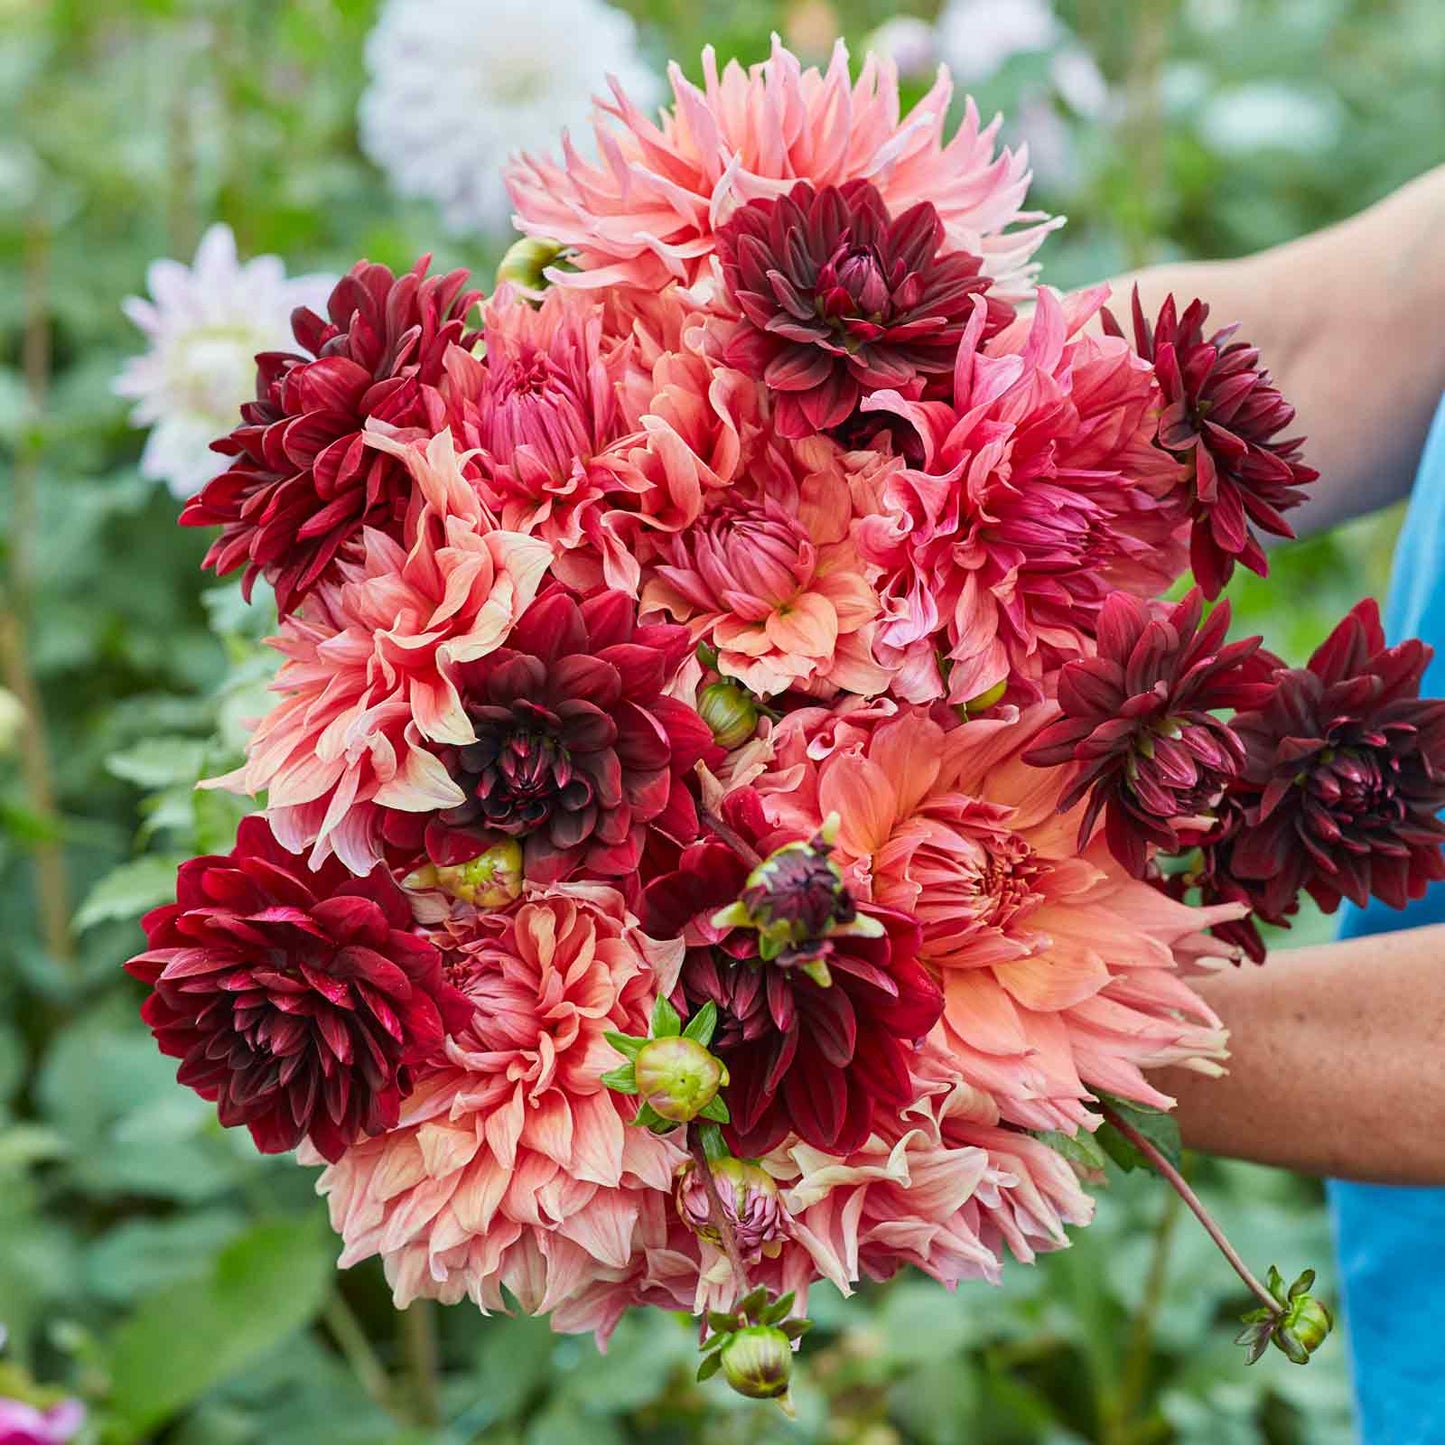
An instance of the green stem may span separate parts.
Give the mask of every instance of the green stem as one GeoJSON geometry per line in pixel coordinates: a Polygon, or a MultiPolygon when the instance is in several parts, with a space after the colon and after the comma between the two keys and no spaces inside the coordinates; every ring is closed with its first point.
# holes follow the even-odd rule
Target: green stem
{"type": "Polygon", "coordinates": [[[1154,1325],[1163,1303],[1174,1231],[1180,1214],[1181,1196],[1172,1192],[1167,1195],[1154,1230],[1149,1270],[1133,1323],[1130,1347],[1122,1372],[1115,1413],[1118,1440],[1127,1442],[1134,1437],[1134,1415],[1144,1395],[1153,1348],[1154,1325]]]}
{"type": "Polygon", "coordinates": [[[368,1398],[381,1408],[390,1412],[392,1391],[388,1375],[363,1328],[338,1288],[331,1295],[324,1309],[323,1318],[330,1333],[368,1398]]]}
{"type": "Polygon", "coordinates": [[[1100,1104],[1103,1117],[1120,1132],[1150,1163],[1171,1186],[1182,1201],[1191,1211],[1244,1284],[1274,1315],[1280,1312],[1280,1304],[1250,1270],[1184,1177],[1153,1143],[1120,1114],[1107,1104],[1100,1104]]]}
{"type": "Polygon", "coordinates": [[[440,1372],[433,1302],[426,1299],[416,1299],[399,1315],[403,1349],[406,1361],[416,1422],[423,1427],[433,1428],[441,1424],[440,1372]]]}

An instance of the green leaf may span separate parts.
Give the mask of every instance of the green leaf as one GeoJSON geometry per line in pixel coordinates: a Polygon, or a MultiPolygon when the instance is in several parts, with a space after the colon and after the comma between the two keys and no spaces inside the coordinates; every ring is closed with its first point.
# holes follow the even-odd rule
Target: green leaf
{"type": "Polygon", "coordinates": [[[192,785],[202,776],[204,760],[204,743],[192,738],[171,736],[146,739],[124,750],[111,754],[105,761],[106,769],[113,775],[148,790],[157,790],[176,784],[192,785]]]}
{"type": "Polygon", "coordinates": [[[635,1066],[631,1062],[600,1075],[605,1086],[617,1092],[629,1095],[637,1095],[638,1089],[635,1074],[635,1066]]]}
{"type": "Polygon", "coordinates": [[[117,867],[99,880],[90,891],[74,918],[75,929],[83,931],[103,922],[138,917],[151,908],[175,899],[176,871],[181,860],[166,855],[147,855],[117,867]]]}
{"type": "Polygon", "coordinates": [[[651,1030],[653,1037],[660,1038],[678,1036],[681,1031],[681,1019],[677,1011],[665,996],[659,996],[652,1011],[651,1020],[651,1030]]]}
{"type": "Polygon", "coordinates": [[[699,1113],[698,1117],[718,1123],[730,1123],[730,1118],[728,1108],[721,1095],[715,1095],[699,1113]]]}
{"type": "MultiPolygon", "coordinates": [[[[1162,1156],[1177,1169],[1182,1163],[1182,1142],[1177,1120],[1172,1114],[1144,1107],[1101,1090],[1095,1089],[1097,1098],[1158,1149],[1162,1156]]],[[[1149,1166],[1147,1158],[1121,1133],[1107,1122],[1096,1132],[1095,1137],[1101,1148],[1125,1170],[1149,1166]]]]}
{"type": "Polygon", "coordinates": [[[1038,1131],[1035,1136],[1071,1164],[1091,1172],[1102,1171],[1107,1167],[1109,1156],[1100,1142],[1093,1133],[1080,1129],[1076,1135],[1067,1135],[1061,1131],[1038,1131]]]}
{"type": "Polygon", "coordinates": [[[709,1000],[692,1017],[683,1031],[684,1036],[697,1042],[705,1047],[710,1043],[716,1028],[718,1012],[715,1002],[709,1000]]]}
{"type": "Polygon", "coordinates": [[[721,1367],[721,1352],[717,1351],[704,1358],[698,1367],[696,1377],[699,1382],[704,1382],[714,1376],[721,1367]]]}
{"type": "Polygon", "coordinates": [[[634,1060],[647,1040],[626,1035],[616,1031],[604,1031],[604,1037],[611,1046],[629,1060],[634,1060]]]}
{"type": "Polygon", "coordinates": [[[111,1351],[112,1411],[127,1440],[141,1439],[316,1317],[332,1288],[334,1247],[318,1214],[301,1220],[257,1225],[218,1253],[206,1278],[176,1285],[151,1296],[115,1333],[111,1351]]]}

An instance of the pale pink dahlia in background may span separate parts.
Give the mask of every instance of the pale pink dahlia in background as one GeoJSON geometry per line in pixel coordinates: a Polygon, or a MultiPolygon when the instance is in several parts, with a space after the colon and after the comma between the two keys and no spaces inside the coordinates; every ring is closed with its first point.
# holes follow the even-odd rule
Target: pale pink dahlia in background
{"type": "Polygon", "coordinates": [[[168,259],[154,261],[147,270],[149,298],[128,297],[122,309],[151,343],[147,353],[130,359],[114,383],[114,392],[135,402],[131,425],[150,428],[140,463],[141,475],[163,481],[178,498],[188,498],[229,465],[228,458],[211,449],[211,443],[237,425],[241,405],[254,397],[257,353],[288,348],[292,344],[291,313],[298,306],[322,308],[336,278],[320,274],[287,278],[281,258],[267,254],[241,262],[231,228],[217,223],[204,232],[191,265],[168,259]]]}
{"type": "Polygon", "coordinates": [[[689,287],[709,274],[716,232],[742,204],[787,193],[800,180],[821,188],[859,179],[871,181],[895,217],[922,200],[933,204],[943,225],[946,248],[978,255],[1004,295],[1021,294],[1031,270],[1028,261],[1054,223],[1022,209],[1029,179],[1025,154],[994,150],[999,121],[983,127],[971,99],[953,139],[943,141],[953,88],[945,72],[906,118],[901,116],[894,62],[867,56],[856,83],[850,77],[847,49],[839,41],[826,72],[803,67],[775,36],[769,60],[745,69],[733,60],[720,71],[711,46],[702,52],[703,87],[690,83],[675,63],[668,69],[674,102],[654,124],[618,85],[610,100],[599,101],[595,122],[599,159],[593,164],[565,139],[562,161],[524,156],[509,169],[508,180],[521,229],[570,247],[579,272],[556,277],[568,286],[661,288],[674,281],[689,287]]]}
{"type": "Polygon", "coordinates": [[[1095,620],[1106,597],[1119,587],[1151,596],[1164,589],[1185,563],[1178,516],[1158,498],[1176,475],[1172,462],[1151,450],[1159,394],[1149,370],[1122,341],[1079,334],[1108,293],[1102,288],[1067,299],[1040,288],[1035,312],[978,349],[989,320],[980,300],[957,357],[949,401],[914,400],[896,392],[877,392],[862,405],[908,424],[907,466],[879,470],[857,489],[855,538],[863,560],[882,570],[883,618],[876,643],[880,660],[901,670],[897,691],[917,702],[939,697],[962,703],[1006,684],[1008,700],[1036,701],[1063,662],[1088,653],[1095,620]]]}
{"type": "Polygon", "coordinates": [[[626,1124],[636,1105],[609,1091],[600,1076],[621,1061],[604,1036],[608,1030],[645,1035],[652,999],[673,986],[682,945],[658,943],[641,934],[618,893],[602,885],[574,885],[527,896],[513,912],[478,914],[437,934],[452,980],[476,1005],[471,1026],[448,1041],[445,1061],[419,1080],[396,1129],[357,1144],[321,1176],[318,1187],[329,1199],[332,1223],[344,1238],[343,1267],[380,1254],[398,1306],[424,1296],[453,1303],[469,1296],[484,1312],[509,1308],[504,1287],[528,1314],[575,1306],[553,1323],[579,1329],[606,1328],[619,1309],[602,1286],[617,1285],[624,1296],[636,1286],[639,1250],[666,1242],[674,1167],[686,1156],[677,1143],[626,1124]],[[578,1308],[589,1291],[596,1305],[578,1308]]]}
{"type": "Polygon", "coordinates": [[[287,658],[272,686],[282,699],[257,726],[243,767],[215,783],[249,792],[268,790],[269,814],[278,838],[294,852],[315,844],[314,863],[335,852],[354,872],[365,873],[379,857],[376,810],[428,811],[462,803],[465,797],[426,742],[466,744],[475,736],[453,679],[453,669],[498,647],[536,594],[553,554],[544,540],[496,528],[460,468],[449,432],[426,441],[406,441],[372,430],[366,441],[401,460],[417,486],[403,546],[380,531],[366,530],[358,549],[337,564],[338,580],[318,585],[300,612],[287,618],[271,644],[287,658]]]}
{"type": "Polygon", "coordinates": [[[736,491],[688,530],[673,536],[643,593],[643,609],[659,609],[690,625],[694,638],[707,642],[718,651],[718,671],[767,696],[795,687],[840,688],[869,696],[886,688],[890,674],[873,660],[871,641],[880,604],[864,575],[850,535],[852,511],[847,481],[820,442],[812,466],[800,455],[801,482],[780,462],[759,475],[758,494],[748,498],[736,491]]]}
{"type": "Polygon", "coordinates": [[[1071,1130],[1091,1125],[1090,1088],[1095,1086],[1158,1108],[1170,1104],[1141,1071],[1161,1064],[1222,1058],[1224,1037],[1217,1019],[1176,973],[1175,948],[1230,912],[1185,907],[1123,873],[1100,840],[1079,851],[1077,815],[1057,811],[1067,772],[1030,768],[1019,757],[1054,711],[1043,706],[1017,721],[981,720],[947,730],[918,710],[880,723],[867,740],[834,750],[814,767],[807,761],[807,736],[787,718],[775,731],[779,754],[776,790],[760,778],[766,811],[782,825],[806,829],[834,810],[843,818],[836,848],[850,878],[877,903],[916,914],[923,930],[919,957],[940,978],[946,1002],[934,1039],[948,1052],[958,1076],[993,1099],[1003,1119],[1026,1128],[1071,1130]]]}

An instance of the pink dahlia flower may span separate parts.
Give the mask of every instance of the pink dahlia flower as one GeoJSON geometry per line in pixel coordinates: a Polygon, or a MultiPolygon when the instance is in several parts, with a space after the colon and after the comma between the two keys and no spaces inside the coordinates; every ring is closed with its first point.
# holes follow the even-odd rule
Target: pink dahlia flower
{"type": "Polygon", "coordinates": [[[418,1081],[395,1129],[356,1144],[321,1176],[318,1188],[328,1197],[333,1225],[344,1238],[343,1267],[379,1254],[399,1307],[421,1296],[454,1303],[468,1296],[485,1312],[507,1308],[504,1288],[527,1314],[564,1310],[554,1322],[573,1328],[600,1328],[610,1312],[601,1287],[637,1288],[638,1252],[667,1238],[674,1168],[687,1156],[676,1143],[627,1125],[633,1104],[609,1091],[601,1076],[620,1061],[605,1032],[644,1033],[653,998],[673,985],[682,946],[657,943],[641,933],[617,892],[599,885],[575,885],[529,894],[513,911],[479,914],[439,935],[451,978],[476,1007],[470,1025],[449,1040],[444,1060],[418,1081]]]}
{"type": "Polygon", "coordinates": [[[553,287],[535,307],[504,285],[483,308],[483,354],[455,347],[447,353],[444,390],[451,422],[461,443],[475,451],[481,491],[505,529],[539,535],[556,550],[558,574],[565,577],[571,551],[597,540],[598,504],[616,479],[606,449],[629,430],[620,395],[633,349],[627,340],[604,334],[602,305],[588,297],[553,287]]]}
{"type": "Polygon", "coordinates": [[[65,1445],[77,1435],[85,1424],[87,1411],[79,1400],[65,1400],[44,1410],[18,1399],[0,1398],[0,1445],[65,1445]]]}
{"type": "Polygon", "coordinates": [[[758,484],[762,495],[746,499],[736,492],[686,531],[675,535],[642,593],[644,610],[659,609],[690,625],[694,639],[706,641],[718,651],[718,670],[765,696],[800,687],[847,690],[868,696],[883,691],[890,674],[874,661],[871,644],[879,603],[865,576],[850,535],[852,510],[847,481],[829,457],[797,483],[786,467],[778,466],[758,484]]]}
{"type": "Polygon", "coordinates": [[[821,188],[866,178],[895,216],[926,200],[942,220],[947,248],[977,255],[1004,295],[1020,294],[1030,273],[1029,260],[1053,225],[1039,213],[1021,210],[1030,180],[1024,154],[994,150],[999,121],[983,127],[971,99],[951,141],[943,141],[953,89],[945,71],[909,115],[902,118],[894,63],[868,55],[856,82],[851,80],[846,48],[839,42],[825,74],[802,65],[775,37],[769,60],[745,69],[734,60],[720,71],[711,46],[702,53],[703,87],[693,86],[674,63],[669,72],[674,102],[656,125],[618,87],[599,105],[595,126],[599,159],[594,165],[565,140],[562,161],[522,157],[507,175],[521,229],[570,247],[578,272],[557,274],[559,283],[593,288],[691,286],[708,274],[717,231],[743,204],[784,194],[800,180],[821,188]]]}
{"type": "Polygon", "coordinates": [[[957,1075],[995,1100],[1003,1119],[1026,1128],[1071,1130],[1090,1121],[1090,1088],[1098,1087],[1158,1108],[1169,1104],[1142,1071],[1162,1064],[1222,1058],[1224,1037],[1216,1017],[1178,976],[1174,951],[1211,923],[1240,915],[1240,907],[1188,908],[1124,874],[1100,838],[1080,852],[1076,813],[1057,811],[1069,770],[1032,768],[1020,756],[1054,712],[1043,706],[1015,722],[980,720],[947,730],[917,710],[879,724],[866,741],[835,750],[814,766],[807,758],[807,739],[787,718],[774,734],[779,746],[777,791],[760,778],[766,811],[782,825],[805,829],[835,810],[843,819],[836,848],[852,879],[875,903],[915,914],[923,930],[919,956],[941,981],[945,1012],[934,1038],[950,1053],[957,1075]]]}
{"type": "Polygon", "coordinates": [[[1120,340],[1079,334],[1107,293],[1102,290],[1063,300],[1041,288],[1032,321],[1016,323],[978,351],[988,316],[980,301],[958,353],[950,401],[915,401],[893,392],[875,393],[863,407],[905,420],[916,434],[917,463],[874,471],[872,485],[858,487],[856,538],[862,559],[882,570],[883,621],[876,641],[880,660],[901,667],[900,692],[916,702],[944,695],[962,703],[1007,683],[1009,700],[1036,701],[1061,663],[1087,653],[1100,607],[1114,589],[1156,595],[1184,565],[1178,521],[1157,497],[1177,471],[1173,462],[1151,448],[1158,394],[1149,368],[1120,340]]]}
{"type": "Polygon", "coordinates": [[[474,736],[454,680],[454,669],[497,648],[535,595],[553,555],[545,541],[497,528],[464,475],[447,431],[423,444],[372,431],[368,443],[405,464],[418,488],[403,546],[382,532],[366,531],[359,551],[337,564],[338,578],[316,589],[303,612],[287,618],[272,645],[287,656],[273,686],[283,699],[255,728],[243,767],[215,783],[253,793],[268,789],[269,814],[280,840],[295,852],[314,844],[314,863],[335,852],[355,873],[366,873],[379,858],[377,809],[424,812],[459,805],[465,797],[427,744],[468,744],[474,736]]]}

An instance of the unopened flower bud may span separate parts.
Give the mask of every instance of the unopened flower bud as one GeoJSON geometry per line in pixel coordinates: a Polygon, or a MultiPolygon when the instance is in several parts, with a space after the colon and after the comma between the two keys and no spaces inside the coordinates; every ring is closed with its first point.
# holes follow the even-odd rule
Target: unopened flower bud
{"type": "Polygon", "coordinates": [[[969,699],[961,706],[965,716],[975,716],[987,711],[1000,701],[1008,687],[1008,679],[1005,678],[987,690],[969,699]]]}
{"type": "Polygon", "coordinates": [[[650,1039],[637,1053],[634,1067],[638,1095],[662,1118],[675,1123],[686,1123],[697,1117],[728,1081],[727,1069],[706,1047],[692,1038],[678,1035],[650,1039]]]}
{"type": "MultiPolygon", "coordinates": [[[[772,1176],[755,1163],[728,1156],[710,1162],[711,1172],[724,1214],[732,1228],[741,1257],[749,1264],[757,1263],[762,1256],[775,1257],[785,1236],[789,1216],[772,1176]]],[[[679,1215],[697,1235],[715,1245],[721,1245],[721,1235],[711,1219],[711,1203],[706,1186],[694,1161],[688,1160],[678,1173],[674,1193],[679,1215]]]]}
{"type": "Polygon", "coordinates": [[[741,745],[753,736],[759,719],[759,711],[755,700],[749,692],[739,684],[728,681],[719,681],[704,687],[698,698],[698,711],[711,730],[715,741],[722,747],[730,750],[741,745]]]}
{"type": "Polygon", "coordinates": [[[545,289],[548,283],[543,271],[562,254],[563,247],[554,241],[533,237],[523,237],[509,247],[498,266],[497,283],[512,283],[522,291],[536,294],[545,289]]]}
{"type": "Polygon", "coordinates": [[[739,1329],[730,1335],[721,1348],[721,1366],[725,1379],[735,1391],[749,1398],[787,1400],[793,1361],[792,1344],[782,1330],[772,1326],[753,1325],[739,1329]]]}
{"type": "Polygon", "coordinates": [[[408,877],[407,884],[415,888],[436,888],[453,898],[478,908],[497,908],[506,906],[521,894],[523,883],[523,855],[521,845],[514,839],[507,839],[474,858],[458,865],[425,864],[408,877]]]}
{"type": "Polygon", "coordinates": [[[1302,1294],[1291,1301],[1281,1323],[1281,1328],[1288,1330],[1303,1348],[1306,1354],[1312,1354],[1328,1336],[1333,1326],[1332,1317],[1327,1307],[1312,1295],[1302,1294]]]}

